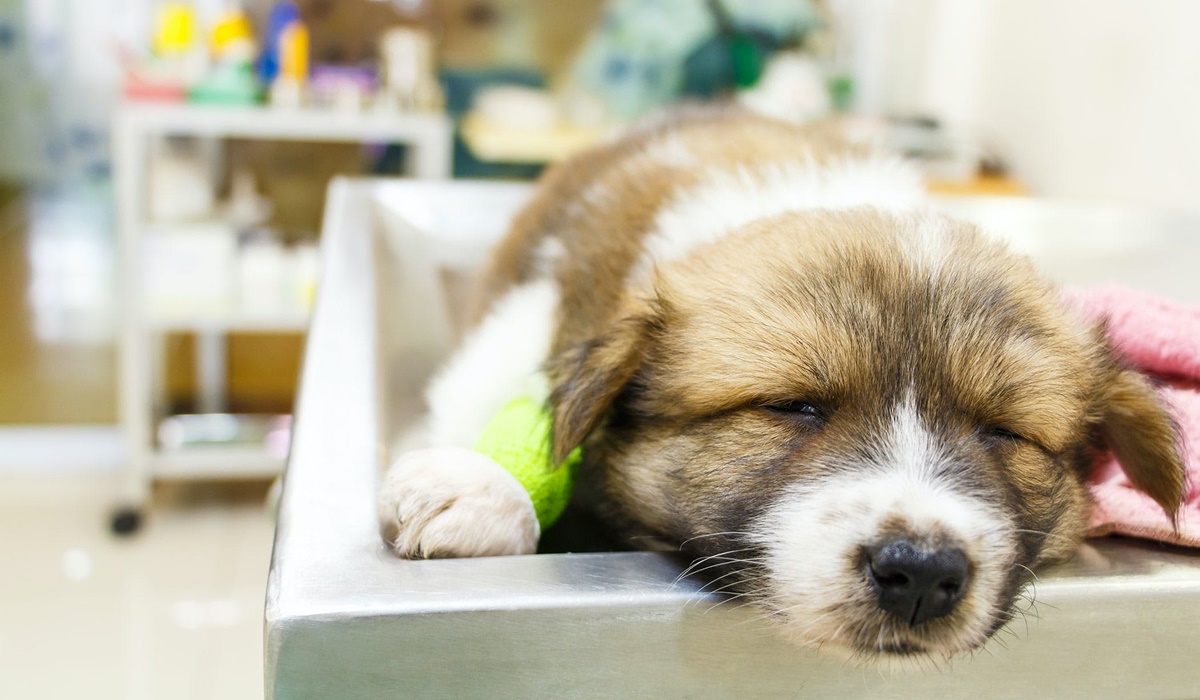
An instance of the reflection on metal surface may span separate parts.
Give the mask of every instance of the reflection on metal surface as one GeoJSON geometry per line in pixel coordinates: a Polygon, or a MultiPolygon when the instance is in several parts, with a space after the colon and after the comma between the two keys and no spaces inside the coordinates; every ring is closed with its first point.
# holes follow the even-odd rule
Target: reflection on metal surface
{"type": "MultiPolygon", "coordinates": [[[[285,479],[266,607],[266,689],[268,697],[790,697],[801,694],[817,697],[1181,697],[1200,693],[1193,651],[1200,646],[1200,557],[1180,550],[1114,540],[1091,542],[1070,564],[1039,575],[1030,603],[984,651],[940,671],[888,674],[859,669],[831,655],[792,648],[780,640],[756,611],[700,592],[700,581],[675,582],[681,563],[665,553],[634,552],[411,562],[390,557],[380,544],[373,508],[376,476],[400,427],[413,416],[414,397],[452,338],[442,296],[403,297],[413,269],[458,260],[469,250],[477,261],[528,192],[524,186],[339,181],[332,187],[323,242],[325,280],[309,341],[291,461],[285,479]]],[[[1102,250],[1088,260],[1087,274],[1104,274],[1102,250]]],[[[1119,277],[1126,270],[1124,252],[1106,268],[1119,277]]],[[[1072,218],[1054,215],[1054,230],[1062,232],[1072,218]]]]}

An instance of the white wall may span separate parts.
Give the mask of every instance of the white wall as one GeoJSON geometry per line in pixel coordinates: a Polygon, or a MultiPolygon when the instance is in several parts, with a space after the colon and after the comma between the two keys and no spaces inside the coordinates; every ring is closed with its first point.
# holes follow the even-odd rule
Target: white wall
{"type": "Polygon", "coordinates": [[[29,113],[30,105],[37,104],[44,91],[29,79],[31,69],[27,54],[24,32],[25,23],[22,5],[18,0],[0,0],[0,30],[8,38],[0,48],[0,180],[13,179],[33,171],[38,159],[34,138],[37,132],[34,115],[29,113]]]}
{"type": "Polygon", "coordinates": [[[983,83],[985,87],[978,118],[983,128],[1004,139],[1018,172],[1040,191],[1061,196],[1117,199],[1176,208],[1200,209],[1200,43],[1195,35],[1200,25],[1200,2],[1190,0],[994,0],[991,7],[983,83]]]}
{"type": "Polygon", "coordinates": [[[1179,209],[1200,209],[1200,0],[898,0],[887,7],[890,16],[876,20],[889,27],[887,59],[881,70],[890,89],[881,106],[895,112],[928,111],[975,132],[1007,158],[1017,175],[1039,194],[1056,197],[1115,200],[1179,209]]]}

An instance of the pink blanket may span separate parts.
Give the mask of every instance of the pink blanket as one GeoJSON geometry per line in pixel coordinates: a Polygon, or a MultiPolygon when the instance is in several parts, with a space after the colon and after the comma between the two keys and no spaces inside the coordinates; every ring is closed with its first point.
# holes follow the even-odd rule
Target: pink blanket
{"type": "Polygon", "coordinates": [[[1151,498],[1133,488],[1115,459],[1108,458],[1096,467],[1090,488],[1096,504],[1091,518],[1089,535],[1096,537],[1116,533],[1200,548],[1200,309],[1179,305],[1146,293],[1115,286],[1093,288],[1066,290],[1063,297],[1086,318],[1096,320],[1108,317],[1108,334],[1115,349],[1137,368],[1166,381],[1158,392],[1173,413],[1182,434],[1183,457],[1188,473],[1188,488],[1177,518],[1178,528],[1173,528],[1169,519],[1151,498]]]}

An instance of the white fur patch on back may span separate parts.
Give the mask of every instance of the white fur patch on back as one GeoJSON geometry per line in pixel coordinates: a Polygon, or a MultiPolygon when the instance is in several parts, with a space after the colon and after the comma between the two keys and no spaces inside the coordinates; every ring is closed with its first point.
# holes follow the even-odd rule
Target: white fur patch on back
{"type": "Polygon", "coordinates": [[[647,236],[643,255],[631,270],[629,280],[632,284],[644,284],[656,264],[680,259],[699,246],[716,241],[738,228],[753,221],[787,212],[811,209],[840,209],[866,205],[889,210],[906,210],[920,205],[923,200],[923,186],[918,171],[900,158],[882,157],[846,158],[822,165],[811,159],[782,162],[715,172],[703,183],[679,193],[658,212],[652,232],[647,236]]]}
{"type": "Polygon", "coordinates": [[[465,340],[461,347],[427,388],[429,447],[472,447],[487,425],[506,404],[519,396],[530,396],[539,402],[548,396],[547,382],[540,370],[549,352],[553,330],[553,321],[559,300],[559,288],[553,280],[542,279],[513,289],[495,305],[490,313],[465,340]]]}
{"type": "Polygon", "coordinates": [[[561,239],[554,235],[549,235],[538,244],[533,253],[534,278],[552,278],[561,261],[566,255],[566,249],[561,239]]]}
{"type": "Polygon", "coordinates": [[[673,168],[687,168],[699,165],[699,161],[677,134],[669,134],[664,137],[650,142],[643,150],[646,155],[658,164],[673,168]]]}
{"type": "Polygon", "coordinates": [[[906,232],[912,246],[909,251],[910,267],[914,272],[933,279],[938,276],[949,259],[951,243],[948,237],[951,230],[951,222],[947,217],[930,212],[923,212],[912,220],[912,228],[906,232]]]}

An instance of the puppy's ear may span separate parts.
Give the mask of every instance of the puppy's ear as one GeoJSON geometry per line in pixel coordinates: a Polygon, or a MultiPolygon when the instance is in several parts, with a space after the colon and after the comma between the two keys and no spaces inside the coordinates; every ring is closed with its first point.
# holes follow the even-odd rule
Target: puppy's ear
{"type": "Polygon", "coordinates": [[[1173,420],[1159,399],[1147,378],[1136,372],[1128,370],[1116,370],[1104,391],[1101,436],[1107,447],[1112,450],[1133,485],[1154,499],[1173,521],[1183,498],[1186,485],[1186,474],[1180,451],[1178,431],[1173,420]]]}
{"type": "Polygon", "coordinates": [[[551,361],[550,374],[553,385],[550,397],[553,427],[553,459],[555,464],[561,463],[599,424],[607,410],[641,365],[646,342],[656,324],[653,316],[646,308],[627,313],[613,323],[604,335],[558,353],[551,361]]]}

